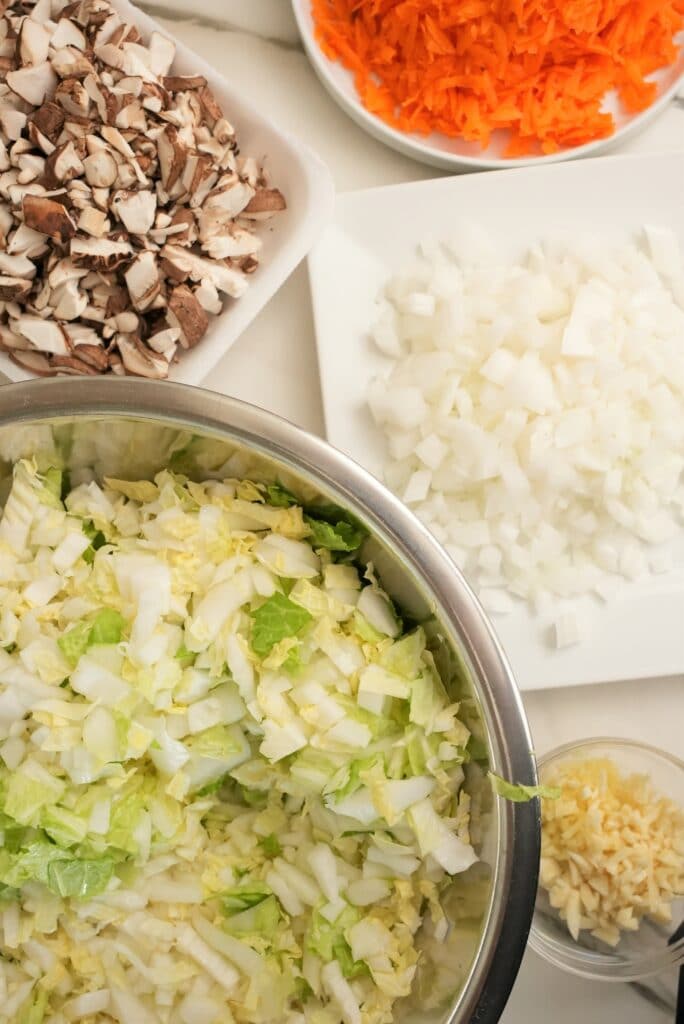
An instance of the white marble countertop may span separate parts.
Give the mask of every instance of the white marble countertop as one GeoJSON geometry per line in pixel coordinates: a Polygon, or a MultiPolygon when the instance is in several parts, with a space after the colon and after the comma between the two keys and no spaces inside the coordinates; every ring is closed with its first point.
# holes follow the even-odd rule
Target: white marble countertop
{"type": "MultiPolygon", "coordinates": [[[[391,151],[362,132],[328,97],[310,68],[299,43],[288,0],[202,0],[203,20],[187,21],[188,0],[147,0],[145,7],[225,75],[247,89],[252,102],[283,127],[311,145],[330,166],[338,192],[433,177],[438,172],[391,151]]],[[[314,433],[323,434],[323,418],[306,266],[300,266],[213,373],[207,386],[272,410],[314,433]]],[[[539,753],[567,741],[594,735],[615,735],[649,742],[682,755],[681,722],[684,715],[684,686],[680,678],[615,684],[529,693],[523,698],[539,753]]],[[[503,1024],[549,1024],[551,1004],[554,1024],[665,1024],[668,1018],[625,985],[593,983],[567,976],[528,951],[518,981],[502,1019],[503,1024]]],[[[673,106],[623,150],[635,152],[675,150],[684,147],[684,110],[673,106]]]]}

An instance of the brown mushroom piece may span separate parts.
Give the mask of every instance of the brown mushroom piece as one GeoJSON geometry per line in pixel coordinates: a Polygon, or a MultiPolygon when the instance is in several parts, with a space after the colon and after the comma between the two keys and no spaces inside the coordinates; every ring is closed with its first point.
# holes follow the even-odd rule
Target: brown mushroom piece
{"type": "Polygon", "coordinates": [[[111,205],[113,211],[131,234],[146,235],[153,226],[156,210],[157,199],[155,194],[147,189],[136,192],[122,191],[115,194],[111,205]]]}
{"type": "Polygon", "coordinates": [[[54,309],[54,315],[58,320],[67,322],[75,320],[83,314],[88,304],[88,296],[80,290],[76,280],[71,279],[58,289],[53,291],[50,296],[50,303],[54,309]]]}
{"type": "Polygon", "coordinates": [[[66,244],[76,232],[76,226],[66,208],[60,203],[42,196],[26,195],[23,200],[23,209],[25,225],[32,229],[51,238],[62,245],[66,244]]]}
{"type": "Polygon", "coordinates": [[[85,35],[74,21],[68,18],[61,17],[58,22],[50,41],[53,48],[58,49],[70,46],[74,47],[79,50],[84,51],[87,46],[87,41],[85,35]]]}
{"type": "Polygon", "coordinates": [[[83,162],[85,179],[91,186],[101,188],[108,188],[112,186],[117,176],[118,166],[111,154],[105,149],[97,149],[85,158],[83,162]]]}
{"type": "Polygon", "coordinates": [[[12,321],[12,328],[21,335],[31,342],[38,351],[59,355],[69,355],[69,347],[65,335],[58,323],[54,321],[31,315],[23,315],[12,321]]]}
{"type": "Polygon", "coordinates": [[[187,158],[187,152],[186,148],[179,139],[177,129],[172,125],[167,125],[158,138],[157,142],[158,154],[161,176],[163,186],[168,191],[173,187],[184,169],[187,158]]]}
{"type": "Polygon", "coordinates": [[[83,238],[73,237],[70,244],[70,253],[74,261],[95,270],[110,270],[114,269],[130,258],[133,253],[131,245],[126,241],[110,238],[83,238]]]}
{"type": "Polygon", "coordinates": [[[206,86],[199,90],[199,98],[202,110],[206,119],[212,128],[219,119],[223,118],[223,112],[214,95],[209,87],[206,86]]]}
{"type": "Polygon", "coordinates": [[[167,75],[162,80],[163,87],[170,93],[175,93],[183,91],[204,89],[207,85],[207,81],[205,77],[201,75],[167,75]]]}
{"type": "Polygon", "coordinates": [[[0,300],[5,301],[15,301],[25,297],[30,292],[32,285],[31,280],[0,275],[0,300]]]}
{"type": "Polygon", "coordinates": [[[36,351],[26,351],[14,350],[10,352],[10,359],[21,368],[38,376],[55,376],[55,371],[51,369],[50,363],[47,357],[36,351]]]}
{"type": "Polygon", "coordinates": [[[89,376],[99,375],[101,370],[73,355],[67,356],[53,356],[50,362],[52,367],[60,374],[68,375],[89,376]]]}
{"type": "Polygon", "coordinates": [[[43,103],[47,95],[52,94],[57,83],[57,79],[52,62],[45,61],[39,64],[24,67],[8,72],[6,81],[11,90],[32,106],[38,107],[43,103]]]}
{"type": "Polygon", "coordinates": [[[183,272],[195,281],[210,280],[217,290],[222,291],[234,298],[239,298],[249,286],[244,275],[223,263],[214,261],[198,256],[191,252],[180,247],[167,244],[161,249],[161,256],[177,268],[178,272],[183,272]]]}
{"type": "Polygon", "coordinates": [[[146,340],[148,347],[163,355],[169,360],[174,356],[180,336],[180,329],[175,327],[164,326],[150,334],[146,340]]]}
{"type": "Polygon", "coordinates": [[[55,91],[54,98],[55,102],[68,114],[75,117],[82,117],[87,116],[90,104],[90,99],[82,83],[76,79],[65,79],[60,82],[55,91]]]}
{"type": "Polygon", "coordinates": [[[16,229],[7,243],[7,250],[8,254],[21,254],[31,259],[42,256],[48,249],[48,243],[46,237],[41,233],[32,229],[22,222],[16,229]]]}
{"type": "Polygon", "coordinates": [[[52,58],[52,67],[57,75],[61,78],[77,78],[81,79],[95,71],[94,66],[84,53],[75,47],[68,45],[56,51],[52,58]]]}
{"type": "Polygon", "coordinates": [[[216,216],[221,216],[226,222],[232,220],[246,211],[255,198],[254,189],[246,182],[241,181],[237,174],[228,174],[221,177],[206,199],[202,206],[203,211],[211,210],[216,216]]]}
{"type": "Polygon", "coordinates": [[[4,133],[11,142],[20,139],[26,127],[27,121],[27,115],[11,106],[0,106],[0,125],[4,133]]]}
{"type": "Polygon", "coordinates": [[[170,325],[180,330],[180,342],[183,348],[191,348],[198,344],[208,329],[209,321],[207,314],[191,289],[184,283],[174,288],[169,296],[167,317],[170,325]]]}
{"type": "Polygon", "coordinates": [[[23,254],[12,254],[0,251],[0,274],[14,277],[32,279],[35,277],[37,268],[34,263],[23,254]]]}
{"type": "Polygon", "coordinates": [[[115,341],[126,371],[133,375],[157,379],[165,379],[168,375],[168,364],[165,358],[146,348],[138,339],[133,336],[117,335],[115,341]]]}
{"type": "Polygon", "coordinates": [[[51,40],[50,34],[45,27],[30,17],[25,17],[21,23],[17,39],[17,56],[22,67],[39,65],[47,62],[51,40]]]}
{"type": "Polygon", "coordinates": [[[84,167],[73,141],[67,141],[61,145],[47,158],[45,166],[45,181],[49,188],[53,188],[76,177],[81,176],[84,172],[84,167]]]}
{"type": "Polygon", "coordinates": [[[77,226],[79,230],[94,237],[101,237],[107,233],[110,223],[103,211],[93,207],[84,207],[80,213],[77,226]]]}
{"type": "Polygon", "coordinates": [[[138,254],[126,271],[124,276],[130,297],[134,308],[143,311],[148,308],[160,292],[161,284],[159,276],[159,270],[155,254],[150,251],[138,254]]]}
{"type": "Polygon", "coordinates": [[[49,99],[40,105],[37,111],[34,111],[29,120],[33,124],[52,142],[56,143],[57,139],[65,121],[65,114],[58,104],[49,99]]]}
{"type": "Polygon", "coordinates": [[[109,366],[109,357],[107,352],[104,347],[100,345],[80,344],[75,350],[79,359],[91,367],[97,373],[105,373],[109,366]]]}
{"type": "Polygon", "coordinates": [[[252,217],[261,216],[265,215],[270,216],[275,213],[286,209],[286,202],[281,192],[277,189],[270,189],[262,188],[257,191],[250,200],[243,212],[243,216],[252,217]]]}
{"type": "Polygon", "coordinates": [[[127,289],[117,284],[112,287],[108,294],[105,306],[105,317],[108,319],[117,315],[125,311],[129,305],[129,297],[127,289]]]}
{"type": "Polygon", "coordinates": [[[4,325],[0,324],[0,350],[6,352],[10,352],[18,350],[23,351],[34,351],[33,347],[28,340],[12,331],[4,325]]]}

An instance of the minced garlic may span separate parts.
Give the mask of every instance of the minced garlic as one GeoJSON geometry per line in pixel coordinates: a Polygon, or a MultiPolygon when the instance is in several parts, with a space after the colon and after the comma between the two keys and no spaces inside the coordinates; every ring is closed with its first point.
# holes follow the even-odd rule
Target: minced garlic
{"type": "Polygon", "coordinates": [[[593,936],[615,947],[622,931],[635,931],[644,916],[663,923],[671,921],[671,901],[684,894],[684,811],[671,800],[657,794],[646,775],[621,775],[613,761],[606,758],[565,762],[546,774],[543,781],[561,789],[560,799],[542,802],[542,847],[540,883],[576,941],[581,930],[588,929],[593,936]]]}

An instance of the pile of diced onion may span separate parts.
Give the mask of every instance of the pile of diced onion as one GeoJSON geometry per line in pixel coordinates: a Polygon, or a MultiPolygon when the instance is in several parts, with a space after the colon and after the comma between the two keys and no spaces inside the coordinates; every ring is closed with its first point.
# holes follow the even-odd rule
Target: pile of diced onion
{"type": "MultiPolygon", "coordinates": [[[[633,238],[593,237],[538,243],[516,259],[507,258],[495,241],[471,229],[453,243],[423,245],[418,259],[387,282],[372,337],[390,361],[387,374],[371,383],[369,407],[387,440],[386,482],[424,521],[475,585],[487,610],[505,614],[521,597],[539,611],[555,600],[593,594],[608,600],[619,583],[670,568],[668,543],[680,530],[683,503],[684,427],[684,281],[679,243],[671,230],[650,225],[633,238]]],[[[568,617],[559,645],[578,639],[568,617]]]]}

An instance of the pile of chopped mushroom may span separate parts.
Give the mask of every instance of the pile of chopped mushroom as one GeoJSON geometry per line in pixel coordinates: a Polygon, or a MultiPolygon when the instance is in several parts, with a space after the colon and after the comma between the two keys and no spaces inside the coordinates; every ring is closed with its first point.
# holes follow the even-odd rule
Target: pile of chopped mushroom
{"type": "Polygon", "coordinates": [[[145,43],[134,25],[126,23],[106,0],[12,2],[0,19],[0,346],[18,365],[38,375],[115,373],[165,378],[179,351],[197,345],[226,298],[239,299],[258,264],[260,241],[254,225],[286,207],[282,193],[268,186],[263,169],[254,158],[239,156],[236,137],[203,76],[172,75],[175,44],[157,32],[145,43]]]}

